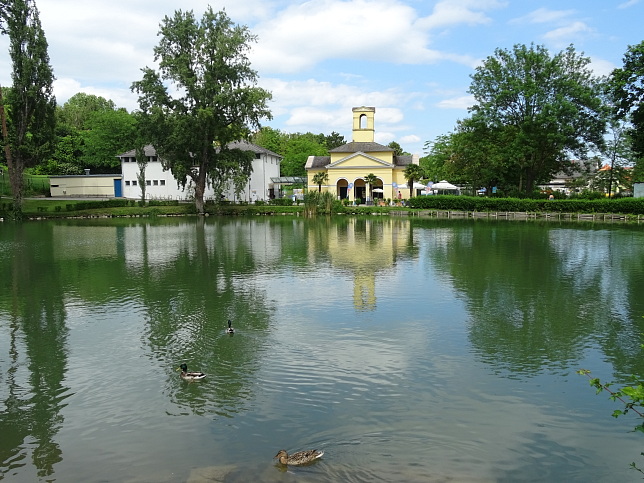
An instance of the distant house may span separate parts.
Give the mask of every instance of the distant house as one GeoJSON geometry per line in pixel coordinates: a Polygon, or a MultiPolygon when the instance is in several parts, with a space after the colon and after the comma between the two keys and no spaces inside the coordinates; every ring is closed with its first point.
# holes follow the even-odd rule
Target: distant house
{"type": "Polygon", "coordinates": [[[590,187],[592,178],[596,171],[593,167],[591,163],[579,161],[573,161],[573,167],[570,172],[562,171],[555,174],[549,182],[538,186],[543,191],[557,191],[569,195],[573,193],[590,187]]]}
{"type": "Polygon", "coordinates": [[[90,170],[86,169],[84,175],[69,175],[49,176],[51,197],[122,197],[121,186],[122,176],[119,174],[98,174],[94,175],[90,174],[90,170]]]}
{"type": "MultiPolygon", "coordinates": [[[[376,176],[377,180],[372,187],[374,198],[409,198],[410,192],[403,174],[405,167],[411,164],[420,164],[418,155],[396,156],[393,149],[374,142],[375,129],[374,125],[375,107],[357,107],[353,110],[353,130],[352,141],[329,151],[330,156],[309,156],[305,166],[307,173],[309,190],[318,190],[318,185],[312,181],[316,173],[325,172],[329,180],[321,186],[322,191],[332,192],[338,199],[365,200],[369,195],[364,177],[372,173],[376,176]]],[[[420,190],[414,189],[413,195],[418,195],[420,190]]]]}
{"type": "MultiPolygon", "coordinates": [[[[236,198],[232,184],[222,193],[225,198],[232,201],[265,201],[278,196],[279,185],[274,183],[271,178],[279,178],[280,171],[281,156],[271,151],[251,143],[242,141],[229,144],[229,148],[234,148],[253,152],[255,156],[252,163],[252,173],[244,190],[236,198]]],[[[194,196],[194,187],[189,180],[185,188],[181,187],[169,170],[165,170],[153,146],[149,145],[143,150],[148,158],[148,163],[145,170],[146,186],[146,199],[166,199],[191,200],[194,196]]],[[[119,154],[123,179],[122,196],[126,198],[136,199],[141,197],[141,191],[137,176],[139,169],[135,157],[135,149],[119,154]]],[[[214,191],[208,182],[203,199],[207,200],[214,198],[214,191]]]]}
{"type": "Polygon", "coordinates": [[[634,183],[633,184],[633,189],[634,197],[637,198],[644,198],[644,182],[636,182],[634,183]]]}

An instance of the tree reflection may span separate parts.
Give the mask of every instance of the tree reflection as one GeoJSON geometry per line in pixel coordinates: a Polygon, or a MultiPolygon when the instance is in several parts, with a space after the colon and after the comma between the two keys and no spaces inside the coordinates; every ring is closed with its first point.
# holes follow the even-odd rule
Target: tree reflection
{"type": "Polygon", "coordinates": [[[6,239],[9,253],[2,258],[2,272],[9,275],[6,280],[5,296],[0,299],[0,309],[8,315],[10,323],[9,363],[6,373],[7,386],[3,389],[5,409],[0,414],[0,456],[3,474],[11,474],[15,467],[24,466],[31,447],[31,457],[39,478],[54,474],[54,465],[62,460],[62,452],[55,440],[55,436],[62,426],[63,418],[61,414],[68,389],[63,384],[67,362],[67,350],[66,343],[68,331],[65,322],[65,310],[58,271],[51,264],[51,239],[39,239],[36,243],[29,233],[29,225],[15,225],[14,230],[7,230],[14,237],[6,239]]]}
{"type": "Polygon", "coordinates": [[[483,359],[499,370],[536,374],[546,365],[567,368],[576,364],[591,345],[598,344],[612,360],[618,372],[624,370],[626,361],[633,361],[633,349],[640,344],[642,325],[637,313],[644,309],[635,283],[628,283],[629,278],[641,280],[641,264],[632,263],[627,253],[632,250],[632,257],[642,259],[641,250],[630,245],[623,236],[613,240],[608,230],[590,229],[580,238],[578,225],[568,229],[550,224],[494,222],[453,224],[436,239],[430,254],[438,273],[448,273],[456,289],[463,294],[471,318],[469,331],[471,342],[483,359]],[[616,266],[626,259],[629,266],[616,266]],[[621,287],[623,298],[615,287],[621,287]],[[596,326],[605,323],[608,329],[596,326]]]}

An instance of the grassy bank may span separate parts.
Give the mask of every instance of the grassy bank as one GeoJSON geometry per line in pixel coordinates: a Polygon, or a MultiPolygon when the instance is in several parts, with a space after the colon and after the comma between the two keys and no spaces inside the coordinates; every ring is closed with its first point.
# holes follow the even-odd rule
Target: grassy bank
{"type": "MultiPolygon", "coordinates": [[[[434,196],[409,199],[409,207],[353,206],[342,206],[338,203],[334,205],[333,213],[362,215],[381,214],[412,214],[444,211],[470,213],[514,212],[519,213],[569,213],[582,214],[611,213],[623,215],[627,218],[636,220],[644,214],[644,199],[594,200],[520,200],[504,198],[480,198],[460,196],[434,196]]],[[[143,206],[136,200],[114,199],[97,200],[93,199],[81,200],[74,200],[43,198],[24,199],[23,216],[29,219],[48,219],[82,217],[135,217],[158,216],[181,216],[196,215],[194,203],[180,203],[176,201],[152,201],[143,206]]],[[[255,205],[243,204],[224,204],[220,205],[206,204],[207,214],[230,216],[275,215],[285,214],[296,215],[304,213],[303,204],[293,206],[266,204],[255,205]]],[[[0,217],[11,220],[11,199],[3,197],[0,201],[0,217]]]]}

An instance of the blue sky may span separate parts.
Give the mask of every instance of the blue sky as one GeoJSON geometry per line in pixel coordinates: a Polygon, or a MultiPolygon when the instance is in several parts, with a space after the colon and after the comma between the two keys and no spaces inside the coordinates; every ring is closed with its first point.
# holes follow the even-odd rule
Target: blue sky
{"type": "MultiPolygon", "coordinates": [[[[199,18],[210,4],[214,10],[225,9],[235,23],[246,25],[258,38],[251,55],[252,66],[259,72],[259,85],[273,92],[271,107],[274,119],[264,124],[288,132],[340,133],[350,140],[352,106],[376,106],[376,141],[386,144],[395,140],[407,151],[422,155],[425,142],[452,131],[457,120],[468,116],[470,75],[478,64],[498,48],[511,49],[514,44],[543,44],[554,54],[572,44],[592,60],[591,68],[601,76],[620,66],[627,47],[644,41],[644,0],[539,0],[313,0],[308,2],[280,0],[185,0],[179,3],[165,0],[92,0],[84,3],[76,0],[36,0],[49,46],[51,61],[56,75],[55,94],[60,104],[79,91],[112,99],[120,108],[137,109],[136,97],[128,87],[141,77],[140,68],[153,65],[153,47],[158,43],[158,26],[164,15],[172,15],[176,9],[193,10],[199,18]]],[[[6,36],[0,39],[0,83],[10,85],[10,67],[6,36]]]]}

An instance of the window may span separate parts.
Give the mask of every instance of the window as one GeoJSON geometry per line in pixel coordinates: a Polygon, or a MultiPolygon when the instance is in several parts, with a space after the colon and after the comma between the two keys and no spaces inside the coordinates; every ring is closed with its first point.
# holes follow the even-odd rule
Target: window
{"type": "Polygon", "coordinates": [[[130,186],[130,181],[128,180],[126,180],[125,183],[126,186],[130,186]]]}
{"type": "Polygon", "coordinates": [[[261,153],[255,153],[255,159],[261,159],[261,153]]]}
{"type": "Polygon", "coordinates": [[[151,186],[151,180],[146,180],[146,184],[147,186],[151,186]]]}
{"type": "Polygon", "coordinates": [[[165,186],[165,180],[160,180],[160,184],[161,186],[165,186]]]}
{"type": "Polygon", "coordinates": [[[364,114],[363,113],[360,117],[360,129],[364,129],[367,128],[367,116],[364,114]]]}
{"type": "Polygon", "coordinates": [[[137,181],[135,180],[132,181],[132,186],[137,186],[137,181]]]}
{"type": "Polygon", "coordinates": [[[158,186],[159,183],[158,180],[154,180],[153,183],[154,186],[158,186]]]}

